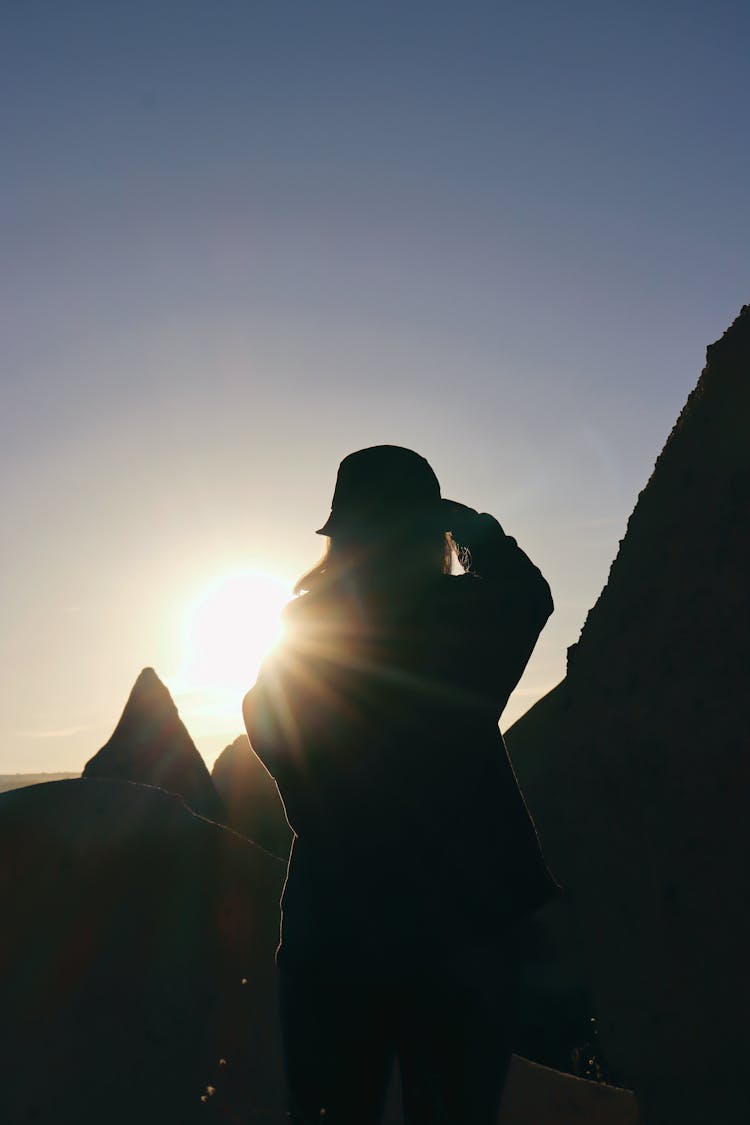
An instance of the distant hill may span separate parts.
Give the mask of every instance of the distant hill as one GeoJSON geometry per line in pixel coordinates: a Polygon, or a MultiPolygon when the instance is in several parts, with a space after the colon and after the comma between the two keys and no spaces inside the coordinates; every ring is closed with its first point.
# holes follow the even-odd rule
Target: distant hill
{"type": "Polygon", "coordinates": [[[0,792],[10,791],[15,789],[46,782],[63,780],[79,776],[73,773],[60,772],[56,773],[16,774],[0,775],[0,792]]]}
{"type": "Polygon", "coordinates": [[[637,502],[604,589],[569,654],[567,677],[506,733],[508,749],[535,818],[550,866],[566,889],[569,914],[558,935],[588,969],[605,1052],[617,1078],[637,1089],[646,1121],[658,1125],[738,1121],[746,1118],[747,1013],[750,1003],[747,951],[750,946],[750,902],[747,895],[747,860],[750,853],[750,727],[747,710],[748,640],[750,625],[750,306],[746,306],[722,339],[707,349],[707,362],[637,502]]]}

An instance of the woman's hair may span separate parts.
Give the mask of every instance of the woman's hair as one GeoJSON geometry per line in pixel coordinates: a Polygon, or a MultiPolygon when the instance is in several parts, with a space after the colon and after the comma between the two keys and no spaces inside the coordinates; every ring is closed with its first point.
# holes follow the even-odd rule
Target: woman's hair
{"type": "Polygon", "coordinates": [[[429,530],[390,539],[382,536],[364,538],[337,536],[328,538],[322,557],[313,567],[302,575],[295,585],[293,593],[298,594],[325,589],[332,591],[351,582],[367,583],[368,579],[398,585],[399,578],[413,582],[451,573],[454,557],[462,561],[449,532],[429,530]]]}

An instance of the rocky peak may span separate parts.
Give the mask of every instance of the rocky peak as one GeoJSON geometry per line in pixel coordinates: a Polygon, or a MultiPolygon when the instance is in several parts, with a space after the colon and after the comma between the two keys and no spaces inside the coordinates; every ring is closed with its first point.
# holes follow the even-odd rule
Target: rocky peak
{"type": "Polygon", "coordinates": [[[106,778],[130,781],[156,786],[180,795],[193,810],[214,820],[224,820],[224,810],[205,764],[182,721],[169,691],[152,668],[145,668],[137,677],[119,721],[110,739],[85,766],[83,776],[87,778],[106,778]]]}

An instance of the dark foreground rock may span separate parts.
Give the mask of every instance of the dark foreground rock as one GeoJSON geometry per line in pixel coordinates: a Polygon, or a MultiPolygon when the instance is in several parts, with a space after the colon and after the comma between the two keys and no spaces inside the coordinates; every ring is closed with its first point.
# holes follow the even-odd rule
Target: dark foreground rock
{"type": "MultiPolygon", "coordinates": [[[[230,831],[193,815],[178,798],[148,787],[121,782],[74,780],[36,786],[0,795],[0,896],[5,910],[0,936],[0,1077],[3,1125],[284,1125],[286,1118],[274,959],[284,864],[230,831]]],[[[515,1058],[498,1125],[636,1125],[639,1116],[632,1094],[579,1081],[515,1058]]],[[[394,1081],[383,1125],[400,1125],[402,1118],[394,1081]]]]}
{"type": "Polygon", "coordinates": [[[4,905],[0,938],[0,1054],[2,1121],[9,1125],[167,1125],[237,1121],[250,1125],[283,1120],[284,1097],[279,1044],[274,956],[284,864],[233,833],[191,813],[179,798],[145,786],[111,781],[75,780],[44,784],[0,795],[0,901],[4,905]]]}
{"type": "Polygon", "coordinates": [[[750,619],[750,305],[719,342],[708,349],[707,364],[641,494],[603,592],[569,655],[567,678],[507,732],[508,748],[535,818],[551,868],[566,888],[568,906],[551,919],[558,942],[590,977],[604,1050],[617,1079],[637,1090],[648,1125],[728,1125],[748,1119],[745,1073],[748,1044],[750,901],[747,892],[747,858],[750,853],[750,728],[747,711],[747,678],[750,619]]]}
{"type": "Polygon", "coordinates": [[[128,781],[156,786],[177,794],[195,811],[213,820],[224,822],[225,813],[206,766],[182,721],[169,692],[152,668],[145,668],[136,680],[119,721],[110,739],[85,766],[82,777],[128,781]]]}
{"type": "Polygon", "coordinates": [[[512,1061],[497,1125],[642,1125],[637,1099],[632,1091],[584,1080],[534,1063],[522,1057],[514,1055],[512,1061]]]}
{"type": "Polygon", "coordinates": [[[286,859],[290,849],[292,834],[286,821],[280,797],[274,781],[251,749],[247,735],[242,735],[224,749],[215,762],[211,777],[226,810],[226,824],[276,855],[286,859]]]}

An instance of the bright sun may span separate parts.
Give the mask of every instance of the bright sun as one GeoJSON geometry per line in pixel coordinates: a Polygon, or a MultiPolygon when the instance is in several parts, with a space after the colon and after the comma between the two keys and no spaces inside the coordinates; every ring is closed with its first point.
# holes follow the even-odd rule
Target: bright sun
{"type": "Polygon", "coordinates": [[[239,733],[241,729],[241,701],[244,694],[254,682],[263,659],[280,637],[280,612],[290,598],[289,588],[273,576],[247,571],[236,571],[219,577],[202,590],[187,606],[183,619],[182,659],[180,669],[169,681],[181,713],[191,731],[195,726],[205,731],[239,733]]]}

